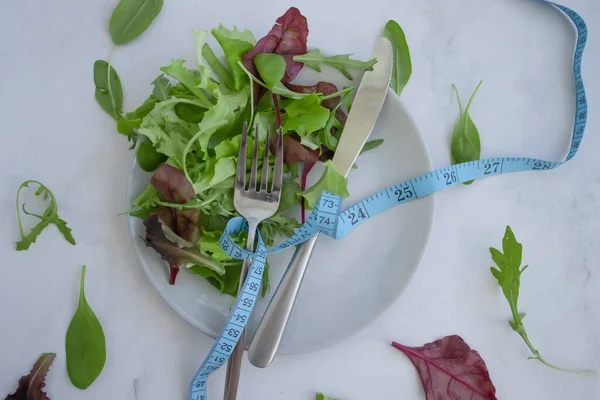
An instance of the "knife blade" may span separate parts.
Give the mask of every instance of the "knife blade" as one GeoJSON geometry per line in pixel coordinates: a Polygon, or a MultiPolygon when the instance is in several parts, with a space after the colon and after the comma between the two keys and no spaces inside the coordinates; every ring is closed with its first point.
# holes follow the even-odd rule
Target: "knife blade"
{"type": "MultiPolygon", "coordinates": [[[[343,175],[347,176],[351,168],[363,147],[373,128],[385,100],[391,78],[393,62],[393,54],[390,41],[384,37],[379,37],[371,57],[378,59],[372,70],[365,72],[359,86],[332,161],[343,175]]],[[[318,235],[315,235],[303,243],[298,245],[285,273],[276,290],[258,327],[248,351],[249,359],[254,366],[262,368],[266,367],[271,363],[275,356],[290,316],[318,235]]]]}

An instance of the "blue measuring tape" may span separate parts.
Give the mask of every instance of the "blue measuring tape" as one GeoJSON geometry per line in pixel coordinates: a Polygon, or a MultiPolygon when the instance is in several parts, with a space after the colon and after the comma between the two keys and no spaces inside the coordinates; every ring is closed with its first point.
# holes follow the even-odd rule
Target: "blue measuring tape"
{"type": "Polygon", "coordinates": [[[576,110],[570,150],[565,160],[561,162],[553,162],[530,158],[514,157],[491,158],[454,165],[431,172],[390,187],[366,199],[359,202],[342,212],[341,207],[343,199],[339,196],[325,192],[321,196],[319,203],[307,220],[288,240],[268,251],[258,231],[258,246],[255,252],[248,251],[238,246],[229,235],[248,229],[246,221],[243,217],[231,218],[220,241],[222,249],[236,259],[253,259],[246,280],[214,345],[198,370],[190,385],[189,400],[207,400],[207,380],[209,375],[226,363],[247,323],[257,298],[267,255],[301,243],[319,232],[339,240],[355,227],[384,211],[401,204],[427,196],[431,194],[467,181],[508,173],[535,170],[550,170],[558,167],[573,158],[579,148],[584,132],[587,119],[587,105],[585,91],[581,74],[581,59],[587,39],[587,29],[584,20],[573,10],[555,3],[547,2],[562,11],[573,23],[577,31],[577,41],[574,56],[573,67],[576,92],[576,110]]]}

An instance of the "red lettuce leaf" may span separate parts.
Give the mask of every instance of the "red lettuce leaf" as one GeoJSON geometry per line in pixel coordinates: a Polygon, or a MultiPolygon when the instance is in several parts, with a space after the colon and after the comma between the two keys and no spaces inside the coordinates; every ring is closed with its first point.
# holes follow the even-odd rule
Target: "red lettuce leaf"
{"type": "Polygon", "coordinates": [[[253,61],[255,56],[262,53],[272,53],[280,55],[286,60],[286,69],[282,82],[286,83],[291,81],[295,78],[302,68],[304,64],[293,61],[293,56],[298,55],[302,55],[307,53],[307,43],[308,29],[307,20],[296,7],[290,7],[286,13],[277,19],[275,24],[267,35],[259,40],[254,47],[243,55],[242,60],[245,67],[256,76],[257,72],[253,61]]]}
{"type": "Polygon", "coordinates": [[[183,204],[189,202],[193,197],[195,193],[191,184],[187,179],[183,171],[167,164],[164,164],[155,172],[151,180],[151,184],[157,189],[159,199],[162,201],[183,204]]]}
{"type": "Polygon", "coordinates": [[[146,228],[146,244],[160,254],[163,260],[167,261],[170,267],[170,284],[174,284],[176,276],[182,264],[191,263],[198,265],[205,266],[212,269],[221,274],[225,272],[224,267],[220,264],[202,253],[194,244],[180,237],[160,218],[158,214],[153,214],[143,222],[146,228]]]}
{"type": "MultiPolygon", "coordinates": [[[[319,160],[319,149],[312,150],[302,145],[295,134],[283,135],[284,151],[284,163],[313,163],[319,160]]],[[[277,136],[274,134],[270,141],[270,149],[273,154],[276,154],[277,144],[277,136]]]]}
{"type": "Polygon", "coordinates": [[[50,400],[46,393],[42,390],[45,386],[45,379],[49,369],[57,354],[51,353],[42,353],[35,363],[29,374],[20,378],[18,388],[15,393],[8,395],[4,400],[50,400]]]}
{"type": "Polygon", "coordinates": [[[476,350],[471,349],[461,337],[456,335],[451,335],[420,347],[407,347],[396,342],[392,343],[393,347],[403,352],[411,361],[419,374],[427,400],[496,400],[496,390],[491,380],[485,363],[476,350]]]}

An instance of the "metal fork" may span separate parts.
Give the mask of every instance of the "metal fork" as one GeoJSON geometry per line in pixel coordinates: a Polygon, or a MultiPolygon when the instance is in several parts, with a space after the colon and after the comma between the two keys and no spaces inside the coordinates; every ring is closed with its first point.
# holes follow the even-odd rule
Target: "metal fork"
{"type": "MultiPolygon", "coordinates": [[[[283,137],[282,128],[279,129],[274,172],[271,189],[268,191],[269,171],[269,160],[270,128],[267,129],[260,187],[257,189],[259,134],[259,128],[257,123],[255,131],[254,146],[249,186],[246,185],[246,151],[248,135],[248,128],[247,123],[243,126],[236,176],[234,195],[234,205],[236,209],[248,222],[248,235],[246,245],[246,249],[250,251],[254,250],[255,233],[259,223],[275,214],[278,210],[282,186],[283,168],[283,137]]],[[[245,347],[246,330],[244,329],[235,348],[232,353],[227,365],[227,372],[225,385],[224,400],[235,400],[237,396],[241,364],[245,347]]],[[[243,262],[238,291],[242,289],[252,259],[247,259],[243,262]]]]}

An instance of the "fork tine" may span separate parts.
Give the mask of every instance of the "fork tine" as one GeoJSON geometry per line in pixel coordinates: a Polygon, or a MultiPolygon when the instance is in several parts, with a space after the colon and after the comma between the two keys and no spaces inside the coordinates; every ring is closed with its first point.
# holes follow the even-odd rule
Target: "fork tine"
{"type": "Polygon", "coordinates": [[[248,131],[248,125],[246,121],[243,127],[240,145],[236,175],[236,186],[239,188],[245,188],[246,178],[246,157],[247,153],[246,150],[248,131]]]}
{"type": "Polygon", "coordinates": [[[257,123],[255,127],[254,148],[252,162],[252,167],[249,186],[248,190],[256,191],[257,186],[258,154],[259,132],[259,126],[257,123]]]}
{"type": "Polygon", "coordinates": [[[269,172],[269,158],[270,130],[270,126],[267,126],[267,130],[266,134],[264,154],[262,169],[262,173],[260,189],[262,191],[267,191],[269,172]]]}
{"type": "Polygon", "coordinates": [[[278,195],[280,192],[282,187],[283,169],[284,154],[283,153],[283,134],[281,126],[279,129],[276,156],[274,177],[273,179],[272,192],[278,195]]]}

